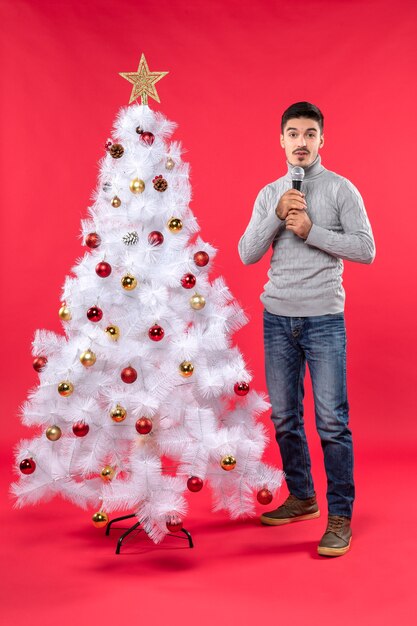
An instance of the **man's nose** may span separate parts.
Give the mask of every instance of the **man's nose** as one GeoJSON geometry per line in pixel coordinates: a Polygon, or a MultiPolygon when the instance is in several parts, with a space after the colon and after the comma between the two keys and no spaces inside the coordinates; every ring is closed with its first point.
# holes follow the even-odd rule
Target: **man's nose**
{"type": "Polygon", "coordinates": [[[305,147],[306,145],[306,140],[305,136],[302,136],[302,134],[299,138],[299,146],[305,147]]]}

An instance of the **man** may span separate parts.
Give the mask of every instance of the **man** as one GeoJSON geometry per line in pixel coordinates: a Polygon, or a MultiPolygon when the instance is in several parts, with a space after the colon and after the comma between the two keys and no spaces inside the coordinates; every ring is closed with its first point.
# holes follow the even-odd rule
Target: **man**
{"type": "Polygon", "coordinates": [[[266,379],[272,407],[272,416],[290,495],[284,503],[275,510],[261,515],[262,524],[277,525],[315,518],[320,515],[311,473],[311,466],[303,419],[304,375],[308,363],[312,382],[317,430],[321,440],[327,477],[328,522],[326,530],[318,546],[318,554],[328,556],[339,556],[349,551],[351,540],[351,522],[354,494],[352,436],[348,426],[349,410],[346,387],[346,338],[344,318],[344,290],[342,285],[343,259],[369,264],[374,260],[375,248],[372,232],[360,193],[348,180],[324,168],[318,152],[324,145],[323,116],[318,107],[307,102],[299,102],[290,106],[282,116],[280,141],[288,162],[288,173],[262,189],[258,195],[250,222],[239,243],[239,253],[243,264],[256,263],[272,245],[273,249],[267,284],[261,297],[264,307],[264,338],[266,379]],[[295,165],[305,169],[301,192],[292,188],[292,170],[295,165]]]}

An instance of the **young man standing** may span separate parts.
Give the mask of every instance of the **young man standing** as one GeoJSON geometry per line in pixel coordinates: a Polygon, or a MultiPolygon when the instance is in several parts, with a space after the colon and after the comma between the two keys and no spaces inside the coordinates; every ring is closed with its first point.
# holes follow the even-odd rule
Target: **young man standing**
{"type": "Polygon", "coordinates": [[[375,248],[372,232],[361,196],[352,183],[322,166],[319,151],[324,143],[322,113],[316,106],[307,102],[299,102],[290,106],[282,116],[280,141],[288,162],[288,173],[262,189],[258,195],[250,222],[239,243],[239,253],[243,264],[256,263],[272,245],[273,249],[267,284],[261,297],[264,307],[264,338],[266,379],[272,407],[272,416],[290,495],[284,503],[275,510],[261,515],[262,524],[277,525],[319,517],[319,512],[311,472],[311,466],[303,419],[304,375],[307,362],[311,376],[315,408],[316,426],[321,440],[327,479],[328,525],[318,547],[318,553],[327,556],[340,556],[349,550],[352,532],[350,527],[354,497],[352,436],[348,426],[349,412],[346,385],[346,337],[344,315],[345,292],[342,285],[343,259],[369,264],[374,260],[375,248]],[[292,171],[295,165],[304,169],[304,178],[301,191],[292,188],[292,171]]]}

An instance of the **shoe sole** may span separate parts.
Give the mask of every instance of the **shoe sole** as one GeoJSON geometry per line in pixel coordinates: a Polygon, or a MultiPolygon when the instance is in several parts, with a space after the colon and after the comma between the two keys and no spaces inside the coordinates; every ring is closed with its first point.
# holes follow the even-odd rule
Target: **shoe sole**
{"type": "Polygon", "coordinates": [[[342,548],[336,548],[324,547],[318,546],[317,550],[319,555],[324,556],[335,557],[344,555],[345,553],[349,551],[351,543],[351,539],[350,538],[349,543],[346,547],[342,548]]]}
{"type": "Polygon", "coordinates": [[[307,520],[317,518],[321,515],[319,510],[315,512],[310,514],[291,517],[292,518],[271,518],[261,515],[260,520],[262,524],[266,525],[277,526],[295,522],[307,520]]]}

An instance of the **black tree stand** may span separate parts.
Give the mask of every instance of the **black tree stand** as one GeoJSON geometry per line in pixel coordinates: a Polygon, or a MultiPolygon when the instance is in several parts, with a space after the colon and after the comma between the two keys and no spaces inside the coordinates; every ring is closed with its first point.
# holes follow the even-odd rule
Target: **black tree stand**
{"type": "MultiPolygon", "coordinates": [[[[144,528],[140,528],[141,524],[140,522],[136,522],[136,523],[125,531],[119,538],[117,544],[116,550],[116,554],[119,554],[123,542],[126,537],[131,533],[137,529],[139,533],[144,528]]],[[[182,528],[181,531],[186,537],[176,534],[168,533],[168,536],[175,537],[179,539],[187,539],[189,544],[190,549],[194,547],[191,535],[186,529],[182,528]]],[[[134,518],[136,514],[130,514],[128,515],[119,517],[112,520],[108,522],[106,529],[106,535],[108,536],[110,533],[110,528],[114,523],[128,519],[134,518]]]]}

